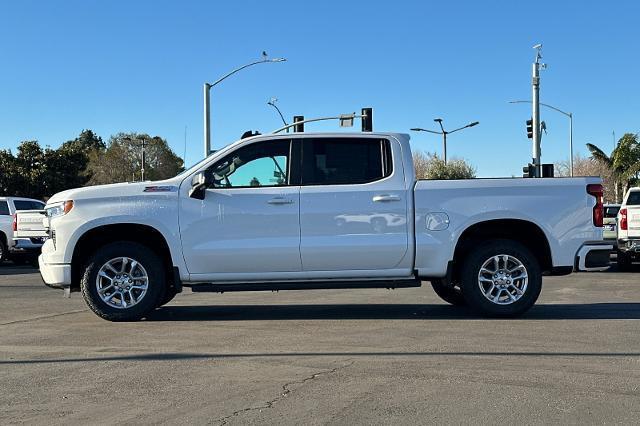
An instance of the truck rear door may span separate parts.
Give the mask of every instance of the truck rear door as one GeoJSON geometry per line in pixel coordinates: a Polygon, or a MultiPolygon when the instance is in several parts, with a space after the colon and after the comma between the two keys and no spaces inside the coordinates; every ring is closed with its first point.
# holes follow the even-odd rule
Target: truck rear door
{"type": "Polygon", "coordinates": [[[345,137],[311,137],[302,141],[302,183],[300,193],[300,224],[301,236],[300,247],[303,270],[315,277],[353,277],[370,275],[380,276],[384,275],[409,276],[412,272],[412,261],[409,250],[408,192],[405,188],[399,143],[392,139],[370,136],[345,137]]]}

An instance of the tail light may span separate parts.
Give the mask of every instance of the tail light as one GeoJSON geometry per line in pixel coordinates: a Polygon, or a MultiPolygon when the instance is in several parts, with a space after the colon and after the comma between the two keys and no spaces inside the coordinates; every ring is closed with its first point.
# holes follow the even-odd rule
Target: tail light
{"type": "Polygon", "coordinates": [[[627,210],[628,209],[624,208],[619,211],[621,217],[620,220],[619,226],[620,230],[628,230],[627,210]]]}
{"type": "Polygon", "coordinates": [[[600,184],[588,184],[587,187],[587,193],[595,197],[597,202],[593,208],[593,213],[592,217],[594,226],[599,227],[603,227],[603,219],[604,215],[603,206],[603,186],[600,184]]]}
{"type": "Polygon", "coordinates": [[[17,216],[15,213],[13,216],[13,222],[12,227],[13,231],[17,231],[17,216]]]}

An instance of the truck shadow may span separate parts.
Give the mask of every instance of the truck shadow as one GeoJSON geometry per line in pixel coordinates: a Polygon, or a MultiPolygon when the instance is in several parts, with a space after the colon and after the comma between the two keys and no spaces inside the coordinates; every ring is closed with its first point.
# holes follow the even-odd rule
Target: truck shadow
{"type": "MultiPolygon", "coordinates": [[[[166,306],[155,311],[147,317],[147,321],[210,321],[301,320],[365,320],[388,319],[415,320],[452,320],[489,319],[481,317],[468,309],[446,305],[430,304],[324,304],[320,305],[220,305],[198,306],[166,306]]],[[[520,320],[537,320],[624,319],[640,319],[640,303],[592,303],[588,304],[543,304],[535,306],[523,316],[509,321],[520,320]]]]}

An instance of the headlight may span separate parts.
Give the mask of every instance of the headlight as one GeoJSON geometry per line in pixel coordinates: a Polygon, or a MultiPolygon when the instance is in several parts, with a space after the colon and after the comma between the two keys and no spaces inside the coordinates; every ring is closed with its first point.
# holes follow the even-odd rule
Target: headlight
{"type": "Polygon", "coordinates": [[[72,210],[74,204],[72,200],[68,200],[66,201],[57,203],[46,207],[46,213],[49,218],[52,218],[64,215],[72,210]]]}

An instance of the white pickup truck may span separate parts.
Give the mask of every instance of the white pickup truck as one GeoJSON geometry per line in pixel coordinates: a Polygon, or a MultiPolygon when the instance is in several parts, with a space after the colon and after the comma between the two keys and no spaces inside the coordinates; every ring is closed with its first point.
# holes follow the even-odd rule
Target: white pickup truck
{"type": "Polygon", "coordinates": [[[575,270],[606,270],[612,245],[602,241],[602,187],[598,178],[522,179],[487,179],[440,181],[416,181],[408,135],[391,133],[297,133],[256,136],[242,139],[218,151],[174,178],[158,182],[126,183],[69,190],[52,196],[46,207],[50,233],[39,259],[41,275],[48,286],[81,292],[89,307],[99,316],[112,321],[140,319],[167,302],[186,285],[194,291],[292,290],[338,288],[396,288],[420,286],[423,280],[430,281],[438,295],[452,304],[465,304],[489,316],[519,316],[535,303],[541,290],[543,275],[566,275],[575,270]]]}
{"type": "MultiPolygon", "coordinates": [[[[28,237],[16,233],[17,225],[17,215],[26,211],[31,212],[39,211],[42,212],[45,204],[41,201],[33,199],[20,197],[10,197],[0,196],[0,263],[4,260],[8,258],[17,263],[34,262],[39,254],[45,238],[47,235],[41,232],[30,232],[28,237]]],[[[29,218],[24,217],[22,224],[23,229],[31,231],[31,229],[28,225],[29,218]]],[[[37,226],[42,229],[42,215],[38,220],[37,226]]]]}
{"type": "Polygon", "coordinates": [[[620,270],[629,270],[632,262],[640,259],[640,187],[632,187],[626,192],[623,202],[618,211],[617,216],[618,231],[617,232],[617,263],[620,270]]]}

